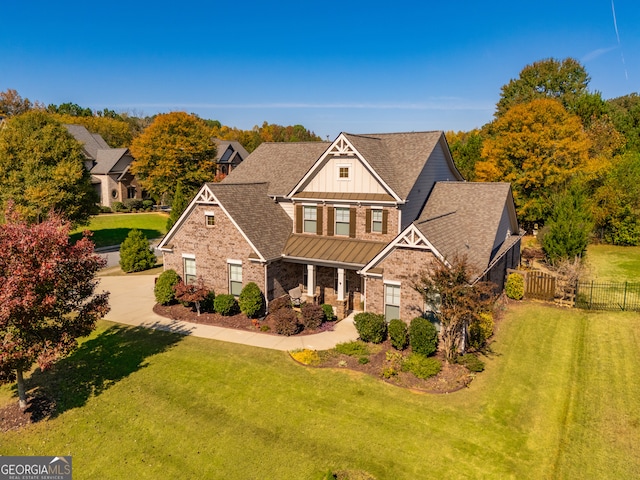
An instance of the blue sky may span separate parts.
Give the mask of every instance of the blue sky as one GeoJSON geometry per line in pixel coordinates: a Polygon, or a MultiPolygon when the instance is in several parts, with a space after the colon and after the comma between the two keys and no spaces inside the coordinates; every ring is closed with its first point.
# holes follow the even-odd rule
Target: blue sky
{"type": "Polygon", "coordinates": [[[540,59],[574,57],[583,63],[591,77],[590,89],[600,91],[605,99],[640,91],[640,7],[636,0],[610,0],[520,2],[516,1],[335,1],[153,2],[116,0],[108,2],[51,1],[5,2],[0,37],[0,90],[16,89],[22,96],[48,104],[70,102],[96,109],[108,108],[145,115],[182,109],[244,130],[266,121],[285,125],[301,124],[323,137],[334,138],[339,132],[366,133],[433,130],[469,130],[491,121],[502,85],[516,77],[524,66],[540,59]]]}

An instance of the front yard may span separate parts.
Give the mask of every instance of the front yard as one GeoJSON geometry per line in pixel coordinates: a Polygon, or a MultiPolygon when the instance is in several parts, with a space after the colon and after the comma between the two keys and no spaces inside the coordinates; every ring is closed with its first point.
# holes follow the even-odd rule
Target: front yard
{"type": "Polygon", "coordinates": [[[92,240],[98,248],[107,246],[120,245],[127,236],[130,230],[134,228],[140,229],[149,240],[161,237],[166,233],[166,226],[168,215],[165,213],[153,212],[148,213],[108,214],[102,214],[91,218],[91,222],[88,226],[79,228],[73,231],[71,237],[73,239],[79,239],[84,230],[89,230],[93,232],[92,240]]]}
{"type": "MultiPolygon", "coordinates": [[[[457,478],[633,478],[640,469],[640,336],[640,315],[625,313],[588,313],[529,303],[512,305],[498,327],[492,355],[486,360],[486,370],[465,389],[446,395],[418,394],[345,369],[314,369],[297,364],[286,353],[100,322],[100,327],[69,360],[52,371],[36,376],[58,403],[55,418],[0,435],[1,455],[73,455],[75,478],[323,478],[326,471],[365,471],[379,479],[457,478]]],[[[13,388],[0,387],[0,406],[15,401],[13,388]]]]}

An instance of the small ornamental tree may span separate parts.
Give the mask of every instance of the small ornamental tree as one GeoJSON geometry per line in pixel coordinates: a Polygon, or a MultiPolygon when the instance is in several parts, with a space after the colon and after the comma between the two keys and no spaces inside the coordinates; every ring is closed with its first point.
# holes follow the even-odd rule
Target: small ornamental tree
{"type": "Polygon", "coordinates": [[[421,275],[420,279],[415,285],[416,290],[422,295],[426,303],[431,306],[431,310],[435,311],[441,325],[440,337],[446,361],[452,363],[460,351],[465,352],[465,341],[469,324],[478,320],[481,314],[491,310],[494,297],[493,290],[494,284],[487,282],[475,282],[466,258],[453,258],[447,266],[441,262],[435,263],[421,275]]]}
{"type": "Polygon", "coordinates": [[[175,298],[182,302],[192,303],[196,306],[197,315],[200,316],[201,310],[201,303],[206,301],[209,295],[209,289],[204,284],[202,278],[199,278],[195,284],[187,284],[182,281],[180,281],[174,286],[175,298]]]}
{"type": "Polygon", "coordinates": [[[238,302],[241,312],[251,318],[257,316],[264,311],[265,302],[263,294],[257,284],[253,282],[248,282],[242,289],[238,299],[238,302]]]}
{"type": "Polygon", "coordinates": [[[133,228],[120,246],[120,265],[122,270],[127,273],[134,272],[143,271],[154,267],[156,262],[156,256],[150,248],[148,241],[144,235],[140,230],[133,228]]]}
{"type": "Polygon", "coordinates": [[[0,345],[0,383],[17,382],[20,408],[25,409],[27,405],[23,374],[35,363],[43,370],[49,368],[56,360],[67,355],[77,347],[77,337],[88,335],[95,327],[96,321],[108,313],[108,293],[94,294],[97,283],[94,275],[106,262],[93,253],[94,244],[90,240],[87,233],[73,245],[69,240],[70,225],[55,214],[49,214],[46,220],[38,224],[27,224],[10,205],[5,215],[6,222],[0,230],[0,345]]]}

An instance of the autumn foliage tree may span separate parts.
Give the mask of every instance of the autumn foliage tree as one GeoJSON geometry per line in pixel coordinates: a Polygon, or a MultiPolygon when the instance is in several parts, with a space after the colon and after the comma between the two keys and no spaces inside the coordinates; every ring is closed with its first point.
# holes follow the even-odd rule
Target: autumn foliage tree
{"type": "Polygon", "coordinates": [[[494,298],[493,290],[494,284],[487,282],[474,282],[473,273],[465,257],[452,259],[448,266],[441,262],[436,262],[420,275],[420,279],[415,283],[414,288],[423,296],[425,303],[430,306],[440,322],[441,326],[440,338],[445,357],[448,362],[452,363],[460,352],[464,353],[466,336],[470,325],[483,322],[482,314],[491,311],[494,298]]]}
{"type": "Polygon", "coordinates": [[[44,111],[33,110],[11,118],[0,132],[0,200],[5,207],[8,201],[14,202],[15,208],[26,218],[31,221],[41,220],[51,211],[61,214],[67,219],[76,224],[87,224],[90,215],[98,213],[97,204],[98,196],[91,184],[90,174],[83,165],[85,159],[81,146],[71,135],[65,127],[44,111]]]}
{"type": "Polygon", "coordinates": [[[95,275],[105,262],[93,252],[94,245],[87,236],[71,245],[69,237],[70,224],[54,213],[41,223],[28,223],[19,216],[18,212],[10,208],[5,214],[6,222],[0,230],[0,343],[0,384],[17,380],[20,408],[26,408],[26,395],[23,375],[36,362],[42,370],[50,367],[56,360],[69,354],[77,345],[77,338],[88,334],[94,329],[96,322],[108,312],[108,293],[95,294],[96,282],[95,275]]]}
{"type": "Polygon", "coordinates": [[[571,114],[556,100],[544,98],[514,106],[492,124],[489,130],[491,134],[484,141],[482,152],[482,161],[476,164],[476,179],[480,181],[502,181],[511,183],[514,194],[518,216],[525,224],[542,223],[549,213],[552,205],[551,197],[564,189],[570,179],[581,171],[588,162],[590,143],[579,117],[571,114]]]}
{"type": "Polygon", "coordinates": [[[174,192],[178,182],[190,193],[200,187],[204,182],[214,180],[216,165],[215,161],[216,149],[211,128],[199,117],[182,112],[171,113],[158,115],[142,134],[135,138],[130,148],[131,152],[135,159],[131,166],[131,170],[138,178],[142,187],[152,195],[162,200],[174,192]]]}

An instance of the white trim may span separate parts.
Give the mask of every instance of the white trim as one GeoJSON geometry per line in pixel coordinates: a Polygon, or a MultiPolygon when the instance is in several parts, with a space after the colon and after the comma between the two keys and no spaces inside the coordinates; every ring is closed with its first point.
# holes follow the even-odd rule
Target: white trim
{"type": "Polygon", "coordinates": [[[383,282],[384,285],[390,285],[397,286],[401,286],[401,282],[400,281],[390,280],[384,279],[383,282]]]}
{"type": "Polygon", "coordinates": [[[227,259],[226,262],[227,264],[242,265],[242,261],[241,260],[231,259],[227,259]]]}
{"type": "Polygon", "coordinates": [[[196,258],[195,254],[186,253],[182,253],[182,258],[193,259],[195,260],[196,258]]]}
{"type": "Polygon", "coordinates": [[[340,162],[340,158],[348,155],[353,156],[363,164],[368,169],[371,174],[390,195],[399,203],[404,203],[402,199],[384,182],[378,173],[355,148],[344,135],[344,133],[340,133],[338,137],[333,142],[289,193],[286,197],[290,198],[298,191],[315,175],[316,175],[329,156],[335,156],[340,162]]]}
{"type": "Polygon", "coordinates": [[[204,211],[204,215],[207,216],[215,216],[215,212],[213,211],[204,211]]]}
{"type": "Polygon", "coordinates": [[[339,181],[351,181],[352,177],[353,163],[336,163],[337,172],[336,173],[336,180],[339,181]],[[340,169],[342,168],[347,168],[347,177],[341,177],[340,174],[340,169]]]}

